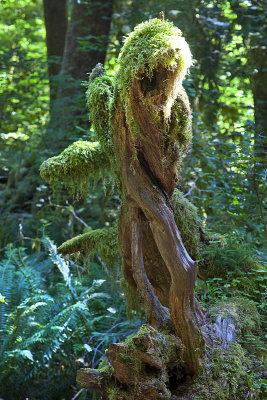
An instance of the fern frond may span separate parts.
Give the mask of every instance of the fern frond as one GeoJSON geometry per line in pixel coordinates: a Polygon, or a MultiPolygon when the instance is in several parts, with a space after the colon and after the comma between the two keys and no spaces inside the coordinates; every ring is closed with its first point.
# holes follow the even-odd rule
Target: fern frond
{"type": "Polygon", "coordinates": [[[70,271],[69,266],[69,262],[63,258],[60,254],[58,254],[57,246],[47,237],[43,237],[43,239],[42,240],[48,250],[52,261],[57,267],[61,273],[67,286],[76,300],[77,296],[77,295],[71,281],[70,271]]]}

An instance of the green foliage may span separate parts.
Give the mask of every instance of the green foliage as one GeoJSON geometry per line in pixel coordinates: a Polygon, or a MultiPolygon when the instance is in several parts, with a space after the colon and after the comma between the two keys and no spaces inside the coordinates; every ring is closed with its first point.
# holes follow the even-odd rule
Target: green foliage
{"type": "Polygon", "coordinates": [[[129,334],[129,323],[125,321],[125,312],[122,301],[113,301],[109,285],[97,270],[93,267],[94,272],[89,276],[80,275],[76,276],[72,273],[80,266],[65,261],[57,252],[56,246],[45,236],[42,241],[50,254],[50,260],[46,259],[43,252],[28,257],[23,249],[9,248],[4,259],[0,264],[0,289],[7,303],[0,303],[0,363],[1,367],[0,390],[1,396],[11,399],[16,399],[20,396],[33,397],[37,399],[49,399],[64,395],[69,396],[71,383],[74,385],[77,366],[90,365],[96,365],[109,343],[120,339],[121,335],[129,334]],[[47,385],[41,385],[42,378],[47,380],[47,385]]]}
{"type": "MultiPolygon", "coordinates": [[[[242,295],[252,299],[257,302],[262,307],[261,303],[264,299],[264,293],[266,285],[267,276],[266,263],[256,255],[252,255],[251,249],[243,244],[233,241],[229,241],[226,245],[222,247],[215,243],[214,245],[206,248],[203,253],[204,257],[204,261],[203,272],[207,274],[208,277],[215,277],[217,281],[221,280],[228,289],[229,293],[233,293],[242,295]]],[[[212,285],[213,279],[207,281],[207,285],[212,285]]],[[[227,292],[225,292],[223,296],[227,297],[227,292]]]]}
{"type": "Polygon", "coordinates": [[[254,155],[253,136],[253,130],[248,120],[246,124],[240,124],[239,131],[234,131],[229,138],[226,127],[219,132],[213,132],[213,138],[209,140],[209,132],[200,121],[195,121],[196,132],[191,156],[186,159],[186,167],[191,181],[190,195],[193,202],[200,208],[209,228],[229,236],[238,236],[253,247],[258,247],[259,251],[265,242],[265,200],[266,196],[265,173],[263,169],[263,163],[254,155]]]}
{"type": "Polygon", "coordinates": [[[46,61],[45,32],[41,9],[37,2],[26,0],[10,1],[1,1],[0,46],[0,61],[1,67],[0,82],[1,90],[0,94],[1,112],[1,124],[0,147],[5,144],[9,146],[11,141],[24,145],[33,135],[38,135],[42,129],[48,109],[48,99],[49,97],[48,82],[46,74],[46,61]]]}
{"type": "MultiPolygon", "coordinates": [[[[51,201],[51,192],[38,178],[38,169],[41,161],[59,151],[78,137],[84,140],[85,134],[91,146],[96,133],[89,130],[80,83],[65,74],[55,77],[55,84],[66,89],[66,96],[58,101],[54,109],[54,124],[44,132],[49,110],[48,103],[49,91],[45,59],[45,33],[40,2],[24,0],[6,0],[1,2],[0,47],[1,72],[0,77],[1,88],[0,181],[0,247],[15,241],[24,247],[31,243],[35,253],[30,256],[22,249],[10,248],[0,262],[0,303],[1,383],[10,398],[29,397],[44,399],[68,398],[75,379],[75,364],[92,366],[110,342],[119,340],[120,330],[128,331],[128,324],[118,316],[125,300],[118,294],[117,313],[112,314],[107,308],[114,308],[114,302],[104,295],[111,292],[108,282],[92,283],[104,279],[100,266],[93,263],[87,276],[83,267],[58,257],[52,244],[47,242],[53,263],[37,251],[40,244],[37,231],[41,224],[50,223],[47,228],[51,237],[59,243],[81,232],[85,221],[94,230],[115,221],[119,205],[118,195],[107,186],[107,197],[98,183],[83,202],[72,205],[64,190],[60,201],[56,196],[51,201]],[[91,287],[89,296],[102,293],[88,301],[81,297],[91,287]],[[75,88],[77,96],[68,95],[75,88]]],[[[219,299],[226,300],[231,296],[240,295],[253,299],[262,316],[266,307],[264,296],[266,277],[264,265],[265,172],[258,151],[263,145],[263,140],[254,124],[254,100],[257,107],[257,93],[252,93],[263,70],[262,61],[266,44],[264,2],[227,1],[223,2],[169,0],[164,2],[119,0],[115,2],[110,46],[106,61],[106,71],[114,76],[118,69],[116,58],[122,44],[122,38],[137,24],[161,11],[183,31],[195,58],[191,73],[184,83],[194,111],[193,125],[194,129],[193,148],[185,161],[179,187],[199,210],[200,222],[195,209],[180,194],[175,201],[175,218],[190,254],[198,260],[208,279],[197,283],[197,294],[206,310],[219,299]],[[211,231],[220,232],[228,240],[214,237],[211,231]],[[212,241],[203,252],[203,237],[212,241]]],[[[165,36],[157,36],[157,43],[164,46],[157,52],[152,52],[157,48],[146,46],[151,40],[148,30],[144,35],[136,31],[140,46],[140,54],[125,53],[124,67],[120,69],[121,79],[129,80],[142,64],[146,73],[151,77],[151,71],[145,67],[148,59],[156,65],[158,57],[173,66],[177,60],[173,58],[170,43],[163,43],[165,36]]],[[[95,91],[90,101],[90,114],[101,148],[110,141],[106,117],[112,92],[111,79],[106,76],[98,80],[100,92],[95,91]],[[97,120],[97,111],[101,102],[102,119],[97,120]]],[[[245,378],[250,390],[242,397],[257,398],[263,384],[261,357],[255,356],[259,360],[246,370],[245,378]]],[[[105,166],[105,176],[109,167],[108,160],[97,145],[97,152],[84,149],[74,153],[76,175],[78,171],[79,160],[88,150],[88,167],[96,155],[102,160],[92,169],[101,177],[100,167],[105,166]]],[[[60,161],[58,179],[72,186],[72,173],[60,161]]],[[[82,169],[84,192],[89,180],[89,170],[82,169]]],[[[156,21],[154,25],[160,24],[176,34],[177,30],[168,23],[156,21]]],[[[102,246],[103,254],[115,249],[115,234],[111,241],[114,247],[102,246]]],[[[177,114],[177,128],[183,120],[178,108],[172,108],[177,114]]],[[[258,340],[250,336],[246,340],[257,345],[261,352],[258,340]]],[[[230,365],[222,370],[229,375],[234,375],[230,365]]],[[[85,49],[85,42],[79,39],[78,44],[85,49]]],[[[214,354],[214,358],[221,359],[221,354],[214,354]]],[[[130,45],[132,40],[129,36],[126,42],[130,45]]],[[[87,46],[96,46],[88,40],[87,46]]]]}

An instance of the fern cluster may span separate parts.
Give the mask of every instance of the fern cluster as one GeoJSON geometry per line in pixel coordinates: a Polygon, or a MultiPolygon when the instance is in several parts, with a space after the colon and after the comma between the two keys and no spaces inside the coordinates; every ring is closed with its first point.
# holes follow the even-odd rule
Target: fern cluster
{"type": "Polygon", "coordinates": [[[91,275],[73,274],[71,269],[80,267],[76,265],[72,265],[57,253],[57,248],[49,238],[45,237],[41,240],[45,248],[45,252],[36,253],[32,256],[28,256],[23,248],[17,248],[9,247],[3,260],[0,264],[0,292],[5,301],[0,303],[0,395],[6,399],[15,399],[28,397],[42,400],[66,396],[73,392],[70,388],[71,384],[75,388],[76,368],[82,366],[95,366],[103,355],[104,349],[112,342],[118,341],[121,337],[131,332],[129,324],[126,320],[124,303],[119,299],[115,301],[112,295],[110,286],[104,278],[103,272],[94,270],[92,265],[94,280],[91,275]]]}

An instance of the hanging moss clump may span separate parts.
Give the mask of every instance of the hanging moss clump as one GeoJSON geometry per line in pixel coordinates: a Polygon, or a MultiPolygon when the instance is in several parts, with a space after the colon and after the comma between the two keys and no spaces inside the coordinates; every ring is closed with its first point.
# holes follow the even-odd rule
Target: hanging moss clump
{"type": "Polygon", "coordinates": [[[89,184],[90,178],[97,180],[109,172],[110,168],[109,160],[98,142],[78,141],[71,145],[58,156],[50,158],[42,163],[40,170],[41,177],[53,187],[61,183],[73,193],[79,195],[86,195],[89,184]]]}
{"type": "Polygon", "coordinates": [[[192,56],[188,45],[182,35],[181,31],[169,21],[163,21],[156,18],[140,24],[127,37],[119,57],[120,70],[118,78],[118,86],[124,98],[130,88],[134,77],[141,67],[146,76],[152,78],[154,69],[160,64],[169,68],[178,69],[181,82],[192,62],[192,56]]]}
{"type": "Polygon", "coordinates": [[[106,72],[104,68],[101,64],[97,64],[89,76],[88,88],[86,94],[87,100],[87,104],[89,111],[89,119],[92,123],[98,139],[104,151],[111,160],[113,159],[114,150],[109,123],[109,116],[110,104],[113,97],[113,78],[106,75],[106,72]]]}

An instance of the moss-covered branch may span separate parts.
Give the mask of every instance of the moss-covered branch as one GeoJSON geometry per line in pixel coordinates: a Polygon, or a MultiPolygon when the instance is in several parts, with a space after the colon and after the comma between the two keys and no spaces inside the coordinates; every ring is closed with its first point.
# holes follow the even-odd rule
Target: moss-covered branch
{"type": "Polygon", "coordinates": [[[89,254],[96,250],[97,250],[102,259],[108,266],[112,266],[118,262],[118,226],[93,230],[77,236],[65,242],[58,248],[58,252],[65,255],[70,254],[81,252],[89,254]]]}
{"type": "Polygon", "coordinates": [[[86,194],[89,184],[90,178],[99,179],[109,173],[110,169],[110,163],[99,142],[77,141],[71,145],[58,156],[50,158],[42,163],[40,170],[41,177],[53,187],[57,184],[62,183],[74,193],[78,193],[82,195],[86,194]]]}

